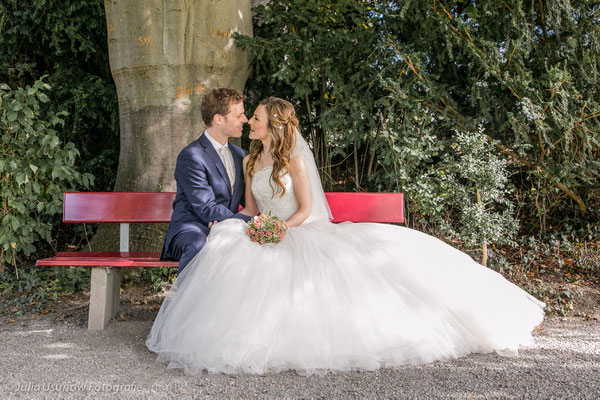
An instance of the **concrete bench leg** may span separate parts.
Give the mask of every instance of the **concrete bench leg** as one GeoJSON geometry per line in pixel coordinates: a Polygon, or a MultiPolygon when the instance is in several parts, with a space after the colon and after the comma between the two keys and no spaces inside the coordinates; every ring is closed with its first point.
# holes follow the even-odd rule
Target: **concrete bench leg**
{"type": "Polygon", "coordinates": [[[90,304],[89,309],[88,330],[105,330],[109,320],[116,315],[120,305],[120,268],[108,267],[92,268],[91,278],[90,304]]]}

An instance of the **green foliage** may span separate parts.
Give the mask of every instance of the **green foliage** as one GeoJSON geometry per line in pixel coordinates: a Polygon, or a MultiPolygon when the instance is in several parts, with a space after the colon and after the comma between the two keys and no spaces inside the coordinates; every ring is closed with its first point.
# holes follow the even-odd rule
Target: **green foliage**
{"type": "Polygon", "coordinates": [[[530,0],[505,3],[493,1],[348,1],[272,0],[265,6],[256,6],[254,38],[237,36],[238,44],[251,50],[254,75],[247,84],[250,104],[273,93],[294,102],[305,134],[313,147],[326,187],[340,189],[405,191],[409,225],[456,236],[462,243],[500,243],[512,240],[519,218],[526,230],[536,229],[545,235],[549,225],[582,224],[586,219],[597,220],[600,207],[598,184],[600,133],[599,66],[596,55],[600,53],[600,6],[589,1],[541,2],[530,0]],[[472,144],[465,152],[466,136],[452,134],[458,131],[471,138],[472,144]]]}
{"type": "Polygon", "coordinates": [[[267,7],[261,5],[256,8],[255,38],[236,36],[240,45],[251,47],[255,73],[246,86],[252,98],[261,98],[274,94],[294,102],[306,134],[310,136],[318,165],[323,168],[323,176],[326,187],[332,184],[331,157],[338,156],[342,158],[350,154],[355,142],[361,143],[376,127],[374,104],[378,96],[372,87],[373,65],[380,63],[373,51],[379,38],[376,28],[376,17],[368,15],[372,9],[369,1],[346,0],[335,2],[297,1],[270,1],[267,7]]]}
{"type": "MultiPolygon", "coordinates": [[[[0,5],[0,82],[5,82],[15,90],[33,86],[42,76],[51,89],[43,89],[43,94],[51,101],[44,103],[36,117],[51,123],[48,129],[56,130],[54,142],[71,144],[61,149],[75,159],[75,164],[63,166],[68,170],[75,170],[87,177],[90,173],[95,175],[94,186],[97,190],[112,190],[118,162],[119,130],[117,95],[110,71],[107,38],[106,16],[103,3],[93,0],[53,2],[45,0],[3,0],[0,5]],[[61,125],[52,125],[51,115],[63,120],[61,125]]],[[[53,253],[68,245],[87,240],[81,226],[63,225],[56,211],[60,209],[59,186],[72,186],[76,180],[67,185],[69,172],[57,168],[53,179],[51,171],[47,184],[51,179],[55,184],[43,188],[44,192],[39,211],[26,214],[35,225],[28,225],[31,233],[23,244],[30,252],[33,246],[40,251],[51,230],[53,253]]],[[[64,267],[63,272],[49,273],[35,272],[39,291],[26,289],[30,297],[38,294],[40,298],[69,288],[72,283],[77,281],[64,267]]],[[[3,259],[19,264],[20,277],[35,274],[28,269],[31,261],[23,256],[20,263],[18,257],[27,253],[14,253],[10,247],[8,253],[2,248],[3,259]]],[[[7,278],[6,284],[19,293],[22,285],[11,275],[12,269],[0,275],[0,279],[7,278]]],[[[29,170],[27,185],[31,185],[33,171],[29,170]]],[[[86,268],[77,274],[90,273],[86,268]]],[[[1,240],[9,240],[1,234],[1,240]]],[[[38,251],[37,258],[43,255],[38,251]]]]}
{"type": "Polygon", "coordinates": [[[372,151],[379,155],[377,162],[379,170],[368,177],[368,186],[377,191],[400,191],[405,194],[406,218],[407,224],[434,232],[441,232],[441,226],[445,223],[447,214],[446,199],[447,194],[442,186],[441,175],[438,169],[442,170],[441,156],[450,150],[450,140],[438,138],[431,130],[430,121],[416,115],[419,112],[417,108],[411,118],[406,118],[406,114],[397,114],[391,110],[383,117],[384,123],[379,136],[379,140],[372,145],[372,151]]]}
{"type": "Polygon", "coordinates": [[[5,0],[0,3],[0,82],[6,82],[13,88],[22,88],[31,85],[43,75],[47,75],[46,82],[53,88],[45,93],[51,100],[47,107],[54,112],[67,111],[69,115],[62,115],[65,123],[58,135],[65,142],[73,142],[82,155],[77,162],[82,172],[94,173],[97,177],[96,185],[99,190],[112,190],[118,160],[119,130],[117,97],[109,66],[106,19],[103,3],[93,0],[54,2],[43,0],[22,1],[18,0],[5,0]]]}
{"type": "Polygon", "coordinates": [[[177,277],[177,270],[172,268],[163,267],[159,268],[141,268],[132,272],[128,278],[131,283],[138,284],[143,282],[150,283],[153,291],[158,293],[163,291],[169,283],[174,283],[177,277]]]}
{"type": "Polygon", "coordinates": [[[18,280],[13,274],[0,274],[0,296],[13,299],[15,305],[22,306],[34,306],[39,309],[44,307],[47,300],[57,300],[59,293],[71,293],[85,289],[89,287],[90,279],[90,268],[80,267],[49,267],[44,269],[34,268],[23,268],[20,271],[18,280]]]}
{"type": "Polygon", "coordinates": [[[438,170],[445,205],[456,210],[460,222],[457,228],[446,226],[446,233],[464,240],[468,246],[480,246],[487,243],[504,244],[514,244],[513,240],[518,229],[518,223],[514,215],[514,207],[509,196],[512,190],[509,186],[507,164],[506,159],[501,159],[489,144],[485,135],[479,131],[475,133],[458,133],[452,145],[455,154],[447,153],[443,158],[441,164],[447,168],[438,170]]]}
{"type": "Polygon", "coordinates": [[[564,2],[552,1],[543,3],[524,1],[509,7],[493,2],[477,3],[477,19],[470,18],[470,7],[452,19],[442,21],[444,27],[454,33],[450,37],[455,46],[464,48],[465,53],[459,60],[473,66],[468,72],[474,76],[473,82],[463,90],[468,101],[458,104],[458,112],[472,120],[476,114],[485,122],[487,132],[505,146],[507,154],[529,173],[527,177],[531,185],[540,181],[542,187],[555,187],[561,190],[563,201],[569,200],[584,215],[589,207],[589,196],[594,190],[598,178],[599,164],[597,150],[600,142],[598,90],[599,66],[593,55],[600,53],[600,33],[598,15],[598,5],[587,1],[564,2]]]}
{"type": "Polygon", "coordinates": [[[51,234],[55,215],[61,214],[63,192],[73,190],[77,187],[88,188],[93,184],[94,177],[90,174],[79,172],[75,166],[75,162],[80,153],[71,142],[62,145],[56,129],[64,126],[64,117],[68,113],[62,112],[45,111],[42,105],[50,101],[46,93],[52,88],[41,79],[30,86],[13,90],[6,84],[0,84],[0,131],[2,135],[0,158],[0,192],[2,211],[2,218],[0,224],[0,263],[16,265],[17,254],[28,255],[35,251],[41,241],[51,242],[52,238],[51,234]]]}
{"type": "Polygon", "coordinates": [[[454,238],[470,247],[491,243],[499,244],[513,244],[519,225],[515,217],[515,209],[510,197],[514,188],[509,181],[510,173],[505,159],[499,157],[482,132],[458,133],[446,141],[441,141],[426,131],[415,131],[410,134],[399,135],[384,129],[382,136],[386,138],[393,152],[393,156],[387,155],[379,160],[385,173],[378,175],[373,181],[378,190],[400,190],[406,194],[409,216],[413,221],[417,218],[422,226],[450,238],[454,238]]]}
{"type": "Polygon", "coordinates": [[[530,284],[524,288],[531,294],[537,297],[546,303],[545,313],[550,314],[556,314],[562,316],[566,316],[573,308],[574,301],[582,295],[581,289],[573,289],[557,290],[545,284],[536,284],[534,285],[530,284]]]}

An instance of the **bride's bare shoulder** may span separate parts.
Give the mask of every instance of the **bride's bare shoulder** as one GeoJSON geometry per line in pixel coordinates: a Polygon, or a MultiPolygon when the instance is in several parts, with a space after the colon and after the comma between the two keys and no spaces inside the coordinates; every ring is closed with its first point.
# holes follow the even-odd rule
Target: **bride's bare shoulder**
{"type": "Polygon", "coordinates": [[[304,173],[305,169],[305,164],[302,156],[300,155],[296,155],[290,159],[289,166],[290,171],[292,174],[299,173],[304,173]]]}

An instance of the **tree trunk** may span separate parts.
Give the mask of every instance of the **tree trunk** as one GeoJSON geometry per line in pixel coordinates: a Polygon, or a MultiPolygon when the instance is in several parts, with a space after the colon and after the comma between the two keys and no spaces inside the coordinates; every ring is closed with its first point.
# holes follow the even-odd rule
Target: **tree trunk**
{"type": "MultiPolygon", "coordinates": [[[[178,153],[188,144],[197,139],[204,129],[200,111],[201,100],[206,90],[216,87],[232,87],[242,91],[250,71],[247,54],[236,48],[232,32],[252,35],[252,20],[249,0],[194,1],[176,0],[166,2],[155,0],[106,0],[105,5],[107,23],[110,64],[118,95],[120,122],[120,156],[115,191],[176,191],[173,174],[178,153]]],[[[158,251],[161,247],[166,227],[142,224],[131,228],[131,251],[158,251]]],[[[118,245],[116,226],[101,226],[92,243],[94,250],[115,249],[118,245]]]]}

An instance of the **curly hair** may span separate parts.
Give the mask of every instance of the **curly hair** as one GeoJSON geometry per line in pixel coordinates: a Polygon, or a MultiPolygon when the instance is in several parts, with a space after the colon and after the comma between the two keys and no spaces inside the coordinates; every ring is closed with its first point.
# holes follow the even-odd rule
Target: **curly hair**
{"type": "MultiPolygon", "coordinates": [[[[286,191],[285,187],[280,178],[283,170],[289,170],[289,165],[291,157],[291,153],[296,144],[296,132],[299,127],[299,122],[296,116],[294,107],[290,102],[276,97],[270,97],[265,99],[260,103],[265,109],[268,116],[268,127],[270,136],[272,140],[272,147],[273,169],[271,175],[271,182],[275,183],[278,188],[273,188],[273,196],[277,193],[284,195],[286,191]]],[[[249,179],[254,175],[254,169],[256,161],[263,150],[263,143],[259,140],[253,140],[250,146],[249,156],[247,165],[246,178],[249,179]]]]}

